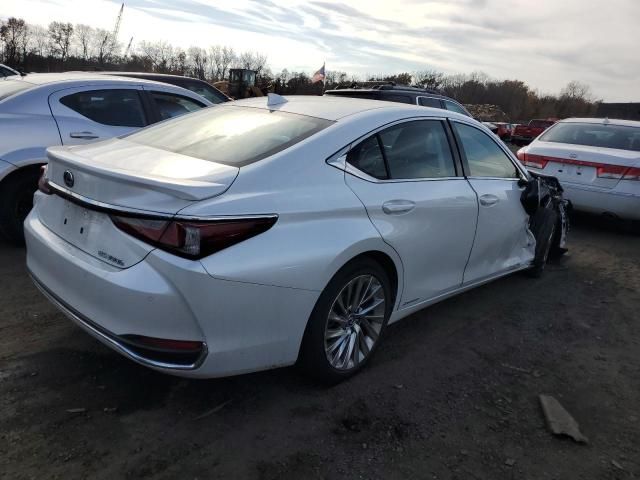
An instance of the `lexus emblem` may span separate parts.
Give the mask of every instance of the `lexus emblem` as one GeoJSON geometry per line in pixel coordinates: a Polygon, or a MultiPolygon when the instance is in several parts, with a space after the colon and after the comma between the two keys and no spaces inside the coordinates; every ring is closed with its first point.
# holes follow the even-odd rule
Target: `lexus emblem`
{"type": "Polygon", "coordinates": [[[577,158],[577,154],[573,153],[572,153],[568,156],[571,156],[569,157],[573,159],[577,158]]]}
{"type": "Polygon", "coordinates": [[[66,186],[70,188],[74,186],[74,182],[75,182],[73,173],[69,170],[65,170],[63,175],[63,179],[66,186]]]}

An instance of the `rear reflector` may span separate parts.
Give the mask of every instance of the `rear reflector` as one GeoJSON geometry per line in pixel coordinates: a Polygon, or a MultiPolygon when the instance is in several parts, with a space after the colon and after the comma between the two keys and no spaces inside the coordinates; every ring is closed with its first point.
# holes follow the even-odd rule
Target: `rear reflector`
{"type": "Polygon", "coordinates": [[[260,234],[271,228],[277,220],[277,216],[244,217],[206,221],[160,220],[112,215],[111,219],[117,228],[143,241],[161,249],[182,257],[192,259],[202,258],[260,234]]]}

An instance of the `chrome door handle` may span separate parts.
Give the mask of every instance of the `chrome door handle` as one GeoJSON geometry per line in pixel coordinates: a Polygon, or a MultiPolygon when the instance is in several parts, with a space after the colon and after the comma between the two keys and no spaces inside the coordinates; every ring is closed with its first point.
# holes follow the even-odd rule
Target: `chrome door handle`
{"type": "Polygon", "coordinates": [[[499,202],[499,198],[497,196],[489,194],[485,194],[485,195],[480,196],[479,201],[480,199],[480,204],[484,206],[491,206],[499,202]]]}
{"type": "Polygon", "coordinates": [[[394,200],[386,202],[382,205],[382,209],[385,214],[394,215],[404,214],[409,212],[415,208],[415,203],[411,201],[403,200],[394,200]]]}
{"type": "Polygon", "coordinates": [[[86,131],[82,131],[84,132],[73,132],[68,135],[72,138],[81,139],[95,139],[99,138],[99,135],[97,135],[92,132],[86,131]]]}

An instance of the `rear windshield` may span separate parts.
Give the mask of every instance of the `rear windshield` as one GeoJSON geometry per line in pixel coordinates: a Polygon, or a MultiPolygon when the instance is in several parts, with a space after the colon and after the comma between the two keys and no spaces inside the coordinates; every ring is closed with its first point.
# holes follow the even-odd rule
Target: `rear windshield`
{"type": "Polygon", "coordinates": [[[0,101],[1,101],[10,96],[20,92],[28,89],[34,86],[33,84],[22,81],[4,80],[0,80],[0,101]]]}
{"type": "Polygon", "coordinates": [[[559,123],[553,128],[545,132],[539,139],[540,141],[571,144],[635,151],[640,151],[640,127],[635,127],[607,124],[571,123],[559,123]]]}
{"type": "Polygon", "coordinates": [[[331,121],[307,116],[256,108],[233,106],[212,107],[152,126],[126,137],[129,141],[209,161],[240,167],[268,157],[297,143],[332,124],[331,121]]]}

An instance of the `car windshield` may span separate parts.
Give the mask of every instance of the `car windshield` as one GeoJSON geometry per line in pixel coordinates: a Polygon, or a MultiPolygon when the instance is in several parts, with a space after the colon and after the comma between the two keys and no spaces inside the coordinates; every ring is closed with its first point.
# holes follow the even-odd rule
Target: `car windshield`
{"type": "Polygon", "coordinates": [[[575,123],[559,123],[553,128],[544,133],[540,138],[540,141],[570,144],[635,151],[640,151],[640,127],[636,127],[607,124],[575,123]]]}
{"type": "Polygon", "coordinates": [[[4,80],[0,80],[0,101],[4,100],[10,96],[28,89],[35,85],[22,81],[4,80]]]}
{"type": "Polygon", "coordinates": [[[327,120],[301,115],[233,105],[212,107],[150,127],[133,134],[126,136],[126,140],[133,142],[210,161],[238,167],[246,165],[270,156],[295,144],[334,123],[327,120]]]}

